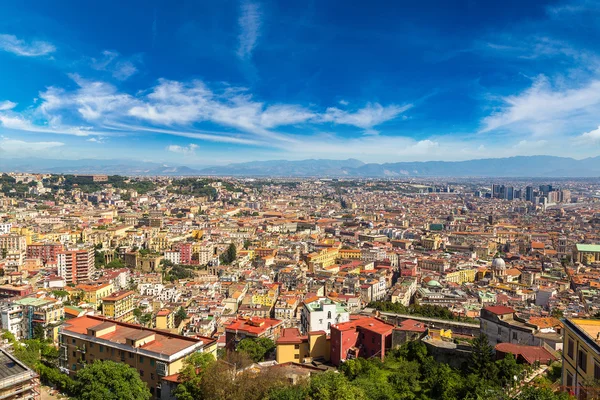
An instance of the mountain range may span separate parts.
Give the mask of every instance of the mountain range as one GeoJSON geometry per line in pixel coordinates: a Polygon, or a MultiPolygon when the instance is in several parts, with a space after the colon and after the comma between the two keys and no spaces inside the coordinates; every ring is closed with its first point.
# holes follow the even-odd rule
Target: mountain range
{"type": "Polygon", "coordinates": [[[341,160],[319,159],[312,159],[296,161],[280,160],[245,162],[213,167],[199,166],[169,165],[149,161],[84,159],[78,160],[28,159],[0,159],[0,171],[61,173],[66,174],[117,174],[135,176],[183,176],[206,175],[216,176],[331,177],[371,177],[375,178],[396,177],[600,177],[600,156],[578,160],[572,158],[551,156],[518,156],[506,158],[480,159],[464,161],[438,161],[382,163],[367,163],[354,159],[341,160]]]}

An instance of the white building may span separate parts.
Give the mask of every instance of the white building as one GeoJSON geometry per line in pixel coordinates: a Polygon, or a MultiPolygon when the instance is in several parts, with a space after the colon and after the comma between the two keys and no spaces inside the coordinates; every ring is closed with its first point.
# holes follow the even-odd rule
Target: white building
{"type": "Polygon", "coordinates": [[[10,233],[12,227],[12,223],[0,223],[0,234],[6,234],[10,233]]]}
{"type": "Polygon", "coordinates": [[[181,264],[181,256],[179,251],[165,251],[164,254],[164,259],[167,260],[176,265],[181,264]]]}
{"type": "Polygon", "coordinates": [[[315,331],[325,331],[329,336],[331,325],[350,321],[350,315],[345,306],[340,303],[337,303],[326,297],[314,298],[307,301],[303,302],[301,310],[301,329],[304,334],[315,331]]]}
{"type": "Polygon", "coordinates": [[[12,303],[8,303],[0,306],[0,316],[1,328],[10,332],[18,339],[24,338],[27,336],[26,311],[25,307],[12,303]]]}

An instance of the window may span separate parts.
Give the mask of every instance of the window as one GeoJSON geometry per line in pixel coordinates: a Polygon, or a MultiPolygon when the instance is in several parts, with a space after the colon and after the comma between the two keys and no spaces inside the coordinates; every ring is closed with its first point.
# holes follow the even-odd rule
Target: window
{"type": "Polygon", "coordinates": [[[132,359],[134,358],[134,354],[131,352],[129,352],[129,358],[132,359]]]}
{"type": "Polygon", "coordinates": [[[154,373],[151,373],[150,375],[150,379],[153,380],[155,379],[154,373]]]}
{"type": "Polygon", "coordinates": [[[586,372],[587,364],[587,353],[583,350],[579,350],[578,355],[577,363],[579,367],[584,372],[586,372]]]}
{"type": "Polygon", "coordinates": [[[74,372],[77,368],[76,369],[76,364],[72,364],[72,369],[74,372]]]}
{"type": "Polygon", "coordinates": [[[139,362],[142,363],[144,362],[144,357],[143,356],[139,356],[139,362]]]}
{"type": "Polygon", "coordinates": [[[151,359],[150,362],[150,366],[155,366],[155,360],[151,359]]]}
{"type": "Polygon", "coordinates": [[[331,316],[331,311],[328,311],[328,315],[327,318],[329,319],[333,318],[331,316]]]}
{"type": "Polygon", "coordinates": [[[72,340],[72,344],[76,344],[76,339],[73,338],[72,340]]]}
{"type": "Polygon", "coordinates": [[[299,348],[299,344],[295,344],[294,348],[296,349],[294,350],[298,350],[299,348]]]}
{"type": "Polygon", "coordinates": [[[375,344],[375,336],[372,336],[372,344],[375,344]]]}
{"type": "Polygon", "coordinates": [[[154,390],[155,392],[154,387],[151,387],[150,389],[151,395],[154,395],[154,390]]]}
{"type": "Polygon", "coordinates": [[[517,332],[512,332],[512,339],[516,341],[517,339],[517,332]]]}
{"type": "Polygon", "coordinates": [[[496,334],[501,335],[501,328],[499,325],[498,329],[498,333],[496,334]]]}
{"type": "Polygon", "coordinates": [[[99,345],[99,349],[100,353],[103,353],[104,351],[104,347],[103,345],[99,345]]]}
{"type": "Polygon", "coordinates": [[[573,359],[574,351],[574,343],[572,339],[570,337],[568,340],[567,354],[569,358],[573,359]]]}
{"type": "Polygon", "coordinates": [[[330,330],[331,324],[329,321],[327,324],[327,329],[330,330]]]}
{"type": "Polygon", "coordinates": [[[76,357],[76,351],[71,352],[73,353],[73,357],[76,357]]]}
{"type": "Polygon", "coordinates": [[[600,380],[600,366],[596,361],[594,364],[594,379],[596,380],[600,380]]]}
{"type": "Polygon", "coordinates": [[[90,348],[93,348],[94,346],[94,344],[90,342],[89,345],[90,348]]]}
{"type": "Polygon", "coordinates": [[[140,369],[139,371],[140,377],[143,377],[144,375],[144,370],[140,369]]]}
{"type": "Polygon", "coordinates": [[[566,386],[570,387],[573,386],[573,376],[569,373],[567,373],[566,382],[566,386]]]}
{"type": "Polygon", "coordinates": [[[299,354],[295,354],[294,357],[294,359],[299,359],[299,354]]]}

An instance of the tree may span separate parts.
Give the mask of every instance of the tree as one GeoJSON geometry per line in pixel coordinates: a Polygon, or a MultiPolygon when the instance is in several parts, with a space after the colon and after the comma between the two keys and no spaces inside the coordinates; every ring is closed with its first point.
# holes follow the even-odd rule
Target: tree
{"type": "Polygon", "coordinates": [[[367,398],[364,392],[358,387],[352,385],[344,375],[333,371],[329,371],[315,376],[311,379],[308,390],[308,397],[313,400],[359,400],[367,398]]]}
{"type": "Polygon", "coordinates": [[[499,381],[500,385],[505,386],[514,384],[514,377],[520,375],[523,369],[523,367],[519,364],[517,362],[513,354],[509,353],[503,359],[496,361],[497,370],[498,372],[497,377],[499,381]]]}
{"type": "Polygon", "coordinates": [[[117,258],[115,259],[107,264],[106,264],[105,268],[112,269],[118,269],[123,268],[125,267],[124,263],[119,259],[117,258]]]}
{"type": "Polygon", "coordinates": [[[264,361],[265,357],[272,351],[276,348],[275,343],[271,339],[267,338],[244,338],[238,345],[236,350],[243,353],[247,354],[249,358],[256,362],[264,361]]]}
{"type": "Polygon", "coordinates": [[[175,392],[176,398],[179,400],[193,400],[203,398],[201,389],[202,379],[202,375],[206,368],[213,364],[215,360],[211,353],[195,353],[187,358],[184,363],[184,367],[179,374],[179,384],[175,392]]]}
{"type": "Polygon", "coordinates": [[[179,326],[180,323],[188,317],[188,316],[184,308],[180,306],[175,315],[175,325],[178,326],[179,326]]]}
{"type": "Polygon", "coordinates": [[[151,394],[147,386],[141,379],[138,372],[126,364],[109,361],[100,361],[96,360],[94,363],[86,365],[85,368],[78,372],[74,389],[75,399],[82,400],[118,400],[122,399],[133,400],[150,400],[151,394]]]}
{"type": "Polygon", "coordinates": [[[235,244],[231,243],[225,252],[221,254],[220,259],[221,263],[225,265],[230,265],[236,258],[237,254],[237,250],[235,244]]]}
{"type": "Polygon", "coordinates": [[[486,379],[494,375],[491,367],[493,364],[494,351],[492,347],[489,343],[486,335],[480,334],[473,342],[473,349],[470,360],[470,370],[474,373],[486,379]]]}

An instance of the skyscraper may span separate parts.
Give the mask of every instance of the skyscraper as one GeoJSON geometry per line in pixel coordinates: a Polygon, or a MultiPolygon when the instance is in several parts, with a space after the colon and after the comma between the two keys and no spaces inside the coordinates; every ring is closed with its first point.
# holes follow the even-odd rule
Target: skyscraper
{"type": "Polygon", "coordinates": [[[532,186],[528,186],[526,187],[525,200],[528,201],[533,201],[534,197],[534,191],[532,186]]]}

